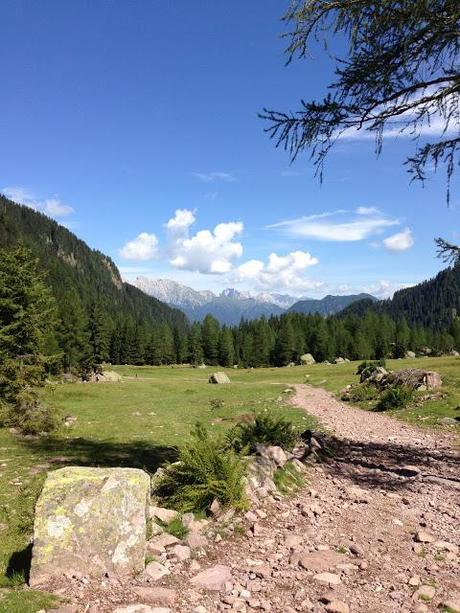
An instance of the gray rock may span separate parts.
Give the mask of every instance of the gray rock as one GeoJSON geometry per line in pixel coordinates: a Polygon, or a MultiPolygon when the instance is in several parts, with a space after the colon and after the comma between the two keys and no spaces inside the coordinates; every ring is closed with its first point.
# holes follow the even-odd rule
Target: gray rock
{"type": "Polygon", "coordinates": [[[170,574],[170,571],[163,565],[156,561],[152,561],[146,565],[145,569],[142,574],[143,579],[150,579],[155,581],[160,579],[164,576],[170,574]]]}
{"type": "Polygon", "coordinates": [[[311,353],[307,353],[300,356],[300,363],[304,365],[312,365],[316,363],[316,361],[314,357],[313,357],[311,353]]]}
{"type": "Polygon", "coordinates": [[[230,380],[226,373],[222,372],[216,372],[211,375],[209,379],[209,383],[214,384],[229,384],[230,380]]]}
{"type": "Polygon", "coordinates": [[[459,423],[456,419],[448,417],[443,417],[445,418],[438,419],[438,423],[442,425],[451,426],[455,426],[460,425],[460,421],[459,423]]]}
{"type": "Polygon", "coordinates": [[[178,517],[178,512],[174,510],[169,509],[155,506],[150,506],[149,510],[150,518],[153,519],[157,519],[166,524],[170,523],[172,521],[178,517]]]}
{"type": "Polygon", "coordinates": [[[196,586],[208,590],[215,591],[219,591],[224,588],[226,583],[232,581],[232,575],[230,567],[222,565],[216,565],[201,572],[190,580],[196,586]]]}
{"type": "Polygon", "coordinates": [[[142,470],[126,468],[108,468],[66,467],[49,473],[36,507],[30,585],[38,585],[69,570],[87,575],[99,577],[108,572],[122,575],[138,573],[143,569],[146,543],[146,515],[150,484],[150,477],[142,470]]]}

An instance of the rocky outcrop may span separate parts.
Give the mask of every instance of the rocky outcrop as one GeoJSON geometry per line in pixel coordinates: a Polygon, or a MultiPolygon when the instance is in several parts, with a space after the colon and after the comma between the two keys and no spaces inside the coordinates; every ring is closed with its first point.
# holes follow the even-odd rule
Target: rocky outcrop
{"type": "Polygon", "coordinates": [[[49,473],[36,507],[32,564],[30,584],[35,585],[43,583],[54,577],[71,572],[98,577],[108,573],[127,575],[143,571],[146,542],[146,515],[150,484],[150,476],[142,470],[127,468],[107,468],[67,467],[49,473]]]}

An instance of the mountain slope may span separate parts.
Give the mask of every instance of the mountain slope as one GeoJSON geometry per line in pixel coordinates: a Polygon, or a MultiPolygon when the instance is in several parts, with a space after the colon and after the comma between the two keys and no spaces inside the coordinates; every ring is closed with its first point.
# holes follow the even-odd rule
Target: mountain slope
{"type": "Polygon", "coordinates": [[[343,311],[344,315],[352,313],[361,315],[370,310],[380,313],[386,313],[395,319],[405,318],[409,324],[416,324],[436,330],[449,328],[454,318],[460,314],[460,267],[446,269],[440,272],[433,278],[414,286],[397,291],[391,299],[372,304],[367,301],[356,302],[343,311]]]}
{"type": "Polygon", "coordinates": [[[364,294],[341,296],[328,295],[321,299],[308,299],[299,301],[292,305],[287,311],[292,312],[310,314],[319,314],[326,316],[338,313],[353,303],[358,301],[367,300],[371,303],[377,300],[376,298],[368,294],[364,294]]]}
{"type": "Polygon", "coordinates": [[[15,246],[20,241],[32,250],[39,260],[39,264],[59,304],[71,292],[76,292],[84,308],[88,310],[93,302],[98,302],[109,321],[121,323],[129,319],[132,323],[141,323],[145,326],[156,326],[164,322],[185,329],[188,324],[183,313],[166,305],[154,298],[147,296],[137,288],[122,281],[119,271],[111,259],[100,252],[92,249],[67,229],[48,217],[25,206],[16,204],[0,194],[0,245],[7,248],[15,246]]]}

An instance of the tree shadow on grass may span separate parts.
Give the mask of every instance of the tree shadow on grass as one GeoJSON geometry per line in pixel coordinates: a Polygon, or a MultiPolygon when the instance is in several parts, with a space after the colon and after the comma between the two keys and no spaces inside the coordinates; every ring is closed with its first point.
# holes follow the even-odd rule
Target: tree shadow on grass
{"type": "Polygon", "coordinates": [[[380,489],[390,491],[404,490],[419,487],[421,483],[436,483],[441,486],[460,488],[460,456],[454,449],[450,450],[445,448],[432,449],[421,445],[405,445],[392,442],[348,441],[332,436],[324,437],[327,448],[330,452],[330,457],[325,460],[324,467],[327,472],[333,476],[348,478],[353,484],[370,489],[380,489]]]}
{"type": "Polygon", "coordinates": [[[144,441],[136,441],[124,442],[88,439],[84,438],[63,439],[58,437],[44,437],[31,440],[24,439],[22,442],[32,453],[36,453],[42,459],[46,456],[49,463],[54,467],[73,465],[97,467],[129,467],[143,469],[150,473],[154,473],[163,463],[177,460],[178,451],[176,447],[152,444],[144,441]]]}

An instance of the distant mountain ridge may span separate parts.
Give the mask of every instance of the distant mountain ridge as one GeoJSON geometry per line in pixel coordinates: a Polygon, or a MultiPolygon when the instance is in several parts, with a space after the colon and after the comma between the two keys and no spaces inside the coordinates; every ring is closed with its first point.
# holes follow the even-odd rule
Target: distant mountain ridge
{"type": "Polygon", "coordinates": [[[134,285],[149,295],[157,298],[171,306],[181,309],[191,321],[202,321],[209,312],[223,324],[232,325],[237,325],[242,318],[252,320],[264,316],[279,315],[286,312],[319,313],[326,316],[340,312],[355,300],[361,300],[365,298],[372,300],[377,300],[368,294],[361,294],[354,296],[327,296],[323,299],[299,298],[286,294],[266,292],[261,292],[253,295],[249,292],[230,288],[225,289],[218,295],[208,290],[198,291],[170,279],[152,279],[141,276],[134,281],[134,285]]]}
{"type": "Polygon", "coordinates": [[[371,302],[378,302],[377,298],[367,293],[363,293],[355,295],[328,295],[321,299],[313,299],[301,300],[292,305],[288,310],[291,312],[304,313],[308,314],[313,313],[317,313],[326,316],[336,314],[346,308],[350,305],[358,301],[367,300],[371,302]]]}

